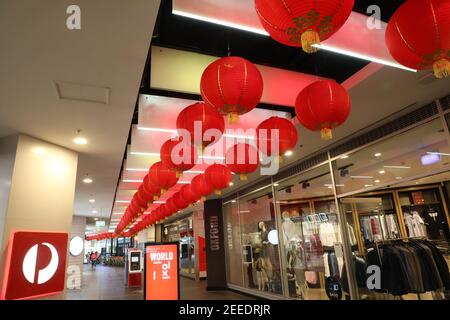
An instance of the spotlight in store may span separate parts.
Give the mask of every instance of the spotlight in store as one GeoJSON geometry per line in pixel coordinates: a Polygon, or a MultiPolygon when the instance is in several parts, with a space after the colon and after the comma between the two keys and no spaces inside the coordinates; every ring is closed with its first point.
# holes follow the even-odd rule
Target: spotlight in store
{"type": "Polygon", "coordinates": [[[287,150],[289,151],[286,151],[284,155],[288,157],[293,155],[293,151],[291,150],[287,150]]]}
{"type": "Polygon", "coordinates": [[[401,180],[404,178],[402,177],[398,176],[394,178],[397,180],[401,180]]]}
{"type": "Polygon", "coordinates": [[[385,174],[385,170],[381,170],[377,173],[381,174],[385,174]]]}
{"type": "Polygon", "coordinates": [[[83,182],[87,184],[91,184],[93,181],[94,180],[88,177],[87,177],[83,179],[83,182]]]}
{"type": "Polygon", "coordinates": [[[89,199],[90,204],[91,203],[95,203],[96,200],[94,199],[89,199]]]}
{"type": "Polygon", "coordinates": [[[421,156],[421,162],[423,166],[430,165],[434,164],[441,161],[441,155],[438,153],[429,153],[429,152],[426,154],[421,156]]]}
{"type": "Polygon", "coordinates": [[[341,159],[345,159],[349,158],[349,155],[345,155],[340,158],[341,159]]]}
{"type": "Polygon", "coordinates": [[[276,187],[280,185],[277,183],[272,184],[276,187]]]}
{"type": "Polygon", "coordinates": [[[233,186],[234,184],[235,183],[231,182],[230,181],[229,186],[233,186]]]}
{"type": "Polygon", "coordinates": [[[373,182],[377,183],[380,183],[380,180],[376,180],[373,182]]]}
{"type": "Polygon", "coordinates": [[[88,141],[87,140],[85,137],[81,136],[81,130],[77,130],[77,134],[75,138],[73,140],[74,143],[78,145],[86,145],[88,141]]]}
{"type": "Polygon", "coordinates": [[[376,157],[380,157],[383,155],[380,153],[375,153],[374,156],[376,157]]]}

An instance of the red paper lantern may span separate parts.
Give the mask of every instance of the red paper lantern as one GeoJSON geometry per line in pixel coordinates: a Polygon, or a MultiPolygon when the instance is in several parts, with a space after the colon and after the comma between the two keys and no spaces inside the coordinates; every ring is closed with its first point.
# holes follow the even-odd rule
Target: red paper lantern
{"type": "MultiPolygon", "coordinates": [[[[161,193],[161,188],[160,188],[152,183],[150,180],[148,173],[144,178],[142,184],[144,189],[146,193],[154,195],[153,196],[153,200],[158,200],[159,197],[161,193]]],[[[154,202],[152,201],[150,200],[150,202],[154,202]]]]}
{"type": "Polygon", "coordinates": [[[443,78],[450,75],[450,1],[446,0],[408,0],[402,4],[392,16],[388,24],[385,35],[387,46],[393,58],[401,64],[410,68],[421,70],[433,68],[434,73],[437,78],[443,78]]]}
{"type": "Polygon", "coordinates": [[[144,186],[144,184],[141,184],[138,189],[139,198],[143,200],[147,203],[147,206],[153,202],[153,194],[149,192],[148,191],[144,186]]]}
{"type": "Polygon", "coordinates": [[[191,185],[184,185],[180,191],[183,198],[189,205],[196,203],[200,198],[202,196],[198,194],[192,189],[191,185]]]}
{"type": "Polygon", "coordinates": [[[216,194],[219,195],[221,194],[221,190],[228,187],[232,179],[232,175],[230,170],[227,166],[220,164],[213,164],[206,169],[204,175],[205,173],[205,178],[208,184],[212,186],[216,194]]]}
{"type": "Polygon", "coordinates": [[[292,151],[295,147],[298,140],[298,136],[296,128],[290,120],[279,117],[272,117],[260,123],[256,130],[258,147],[260,150],[269,156],[277,156],[284,155],[288,151],[292,151]],[[278,150],[272,150],[272,146],[274,146],[278,144],[278,150]],[[271,130],[278,130],[278,134],[277,134],[271,130]]]}
{"type": "Polygon", "coordinates": [[[301,124],[308,129],[314,131],[321,130],[322,139],[329,140],[332,138],[332,130],[346,121],[351,109],[351,103],[349,95],[344,87],[333,81],[324,80],[312,83],[300,92],[297,98],[295,107],[297,117],[301,124]]]}
{"type": "Polygon", "coordinates": [[[133,220],[139,215],[142,213],[142,209],[136,204],[134,200],[133,199],[129,206],[130,211],[132,215],[132,220],[133,220]]]}
{"type": "Polygon", "coordinates": [[[178,116],[176,121],[176,125],[180,136],[184,138],[188,132],[190,136],[191,143],[197,146],[205,147],[210,144],[216,142],[222,135],[225,129],[225,123],[223,117],[212,107],[204,103],[196,103],[189,106],[182,110],[178,116]],[[214,136],[206,138],[205,133],[206,131],[215,129],[216,131],[214,136]],[[196,125],[201,124],[201,130],[199,129],[195,132],[196,125]]]}
{"type": "Polygon", "coordinates": [[[323,0],[319,1],[315,0],[255,0],[256,11],[263,27],[270,35],[275,40],[283,44],[296,47],[302,47],[305,52],[309,53],[316,52],[318,49],[312,46],[319,44],[330,37],[342,27],[352,12],[354,0],[323,0]]]}
{"type": "Polygon", "coordinates": [[[139,196],[139,192],[136,192],[133,197],[132,202],[133,204],[141,209],[141,212],[143,212],[147,209],[148,205],[147,206],[147,201],[146,201],[139,196]]]}
{"type": "Polygon", "coordinates": [[[172,187],[177,183],[178,179],[175,172],[166,167],[161,161],[155,163],[150,167],[149,174],[149,179],[151,183],[155,185],[161,189],[161,194],[163,193],[172,187]]]}
{"type": "Polygon", "coordinates": [[[174,201],[176,206],[181,210],[182,210],[189,206],[189,204],[183,197],[180,191],[178,192],[176,192],[173,196],[174,201]]]}
{"type": "Polygon", "coordinates": [[[170,213],[170,214],[174,214],[174,213],[178,212],[179,208],[178,207],[174,201],[173,197],[172,197],[168,199],[167,198],[166,205],[167,207],[170,213]]]}
{"type": "Polygon", "coordinates": [[[224,57],[213,62],[206,68],[202,75],[200,86],[201,95],[204,101],[215,108],[223,115],[227,115],[230,123],[238,122],[238,116],[247,113],[256,107],[261,100],[263,89],[263,80],[261,74],[255,65],[243,58],[239,57],[224,57]]]}
{"type": "Polygon", "coordinates": [[[162,146],[160,152],[161,161],[166,167],[175,171],[178,178],[182,172],[193,168],[197,161],[198,157],[196,148],[193,147],[189,140],[186,142],[179,138],[167,140],[162,146]]]}
{"type": "Polygon", "coordinates": [[[205,178],[205,174],[199,174],[192,179],[191,184],[192,189],[195,193],[200,195],[201,197],[200,199],[202,202],[206,200],[206,196],[207,196],[213,192],[214,192],[212,185],[208,184],[205,178]]]}
{"type": "Polygon", "coordinates": [[[255,171],[259,165],[259,155],[257,149],[250,145],[246,143],[239,143],[228,149],[225,157],[225,161],[227,166],[231,171],[235,173],[240,174],[240,180],[247,180],[247,174],[255,171]]]}

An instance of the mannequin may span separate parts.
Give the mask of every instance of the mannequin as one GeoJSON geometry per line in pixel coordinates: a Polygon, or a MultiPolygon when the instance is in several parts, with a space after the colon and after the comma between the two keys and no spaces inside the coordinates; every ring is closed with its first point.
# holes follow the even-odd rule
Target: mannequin
{"type": "Polygon", "coordinates": [[[271,255],[270,251],[272,246],[268,240],[268,233],[267,228],[265,224],[266,223],[262,221],[258,223],[258,228],[261,236],[262,248],[260,257],[262,261],[268,282],[272,282],[271,281],[273,277],[273,265],[272,265],[270,257],[271,255]]]}

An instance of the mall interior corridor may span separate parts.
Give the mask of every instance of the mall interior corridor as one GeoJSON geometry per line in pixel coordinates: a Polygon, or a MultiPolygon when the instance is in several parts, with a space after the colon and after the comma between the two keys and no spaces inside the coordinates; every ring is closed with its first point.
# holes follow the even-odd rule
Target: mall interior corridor
{"type": "MultiPolygon", "coordinates": [[[[99,265],[94,272],[89,265],[84,265],[83,277],[83,281],[81,289],[67,290],[66,300],[143,300],[143,288],[130,288],[126,287],[125,282],[124,272],[123,268],[99,265]]],[[[180,277],[180,294],[181,300],[254,300],[250,297],[229,291],[206,291],[206,281],[196,281],[184,277],[180,277]]]]}

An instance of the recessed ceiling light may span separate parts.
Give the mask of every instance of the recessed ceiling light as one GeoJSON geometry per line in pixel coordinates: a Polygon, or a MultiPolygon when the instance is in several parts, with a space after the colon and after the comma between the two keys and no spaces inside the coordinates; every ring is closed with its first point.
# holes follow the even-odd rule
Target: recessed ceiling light
{"type": "Polygon", "coordinates": [[[235,183],[231,182],[230,181],[229,186],[233,186],[234,184],[235,183]]]}
{"type": "Polygon", "coordinates": [[[275,188],[276,187],[280,185],[278,183],[274,183],[275,188]]]}
{"type": "Polygon", "coordinates": [[[368,187],[372,187],[374,185],[370,184],[366,184],[365,187],[367,188],[368,187]]]}
{"type": "Polygon", "coordinates": [[[377,183],[380,183],[380,180],[376,180],[373,182],[377,183]]]}
{"type": "Polygon", "coordinates": [[[89,199],[90,204],[91,203],[95,203],[96,200],[94,199],[89,199]]]}
{"type": "Polygon", "coordinates": [[[380,153],[375,153],[374,156],[377,157],[381,157],[382,154],[380,153]]]}
{"type": "Polygon", "coordinates": [[[395,177],[396,180],[400,180],[404,178],[397,176],[399,177],[395,177]]]}
{"type": "Polygon", "coordinates": [[[74,143],[79,145],[83,145],[87,144],[87,139],[83,137],[77,137],[73,139],[73,141],[74,143]]]}
{"type": "Polygon", "coordinates": [[[345,155],[340,158],[341,159],[345,159],[349,158],[349,155],[345,155]]]}
{"type": "Polygon", "coordinates": [[[93,182],[93,180],[92,179],[87,177],[88,178],[83,179],[83,182],[87,184],[89,184],[93,182]]]}
{"type": "Polygon", "coordinates": [[[235,203],[236,203],[236,200],[233,200],[230,202],[235,203]]]}
{"type": "Polygon", "coordinates": [[[289,157],[290,156],[294,155],[293,154],[293,151],[291,150],[287,150],[289,151],[286,151],[284,155],[289,157]]]}
{"type": "Polygon", "coordinates": [[[372,176],[351,176],[352,179],[371,179],[374,177],[372,176]]]}
{"type": "Polygon", "coordinates": [[[411,167],[409,166],[399,166],[389,165],[385,165],[384,168],[399,169],[411,169],[411,167]]]}
{"type": "MultiPolygon", "coordinates": [[[[97,214],[99,212],[97,210],[93,210],[92,212],[93,214],[97,214]]],[[[96,217],[95,220],[98,220],[96,217]]]]}
{"type": "Polygon", "coordinates": [[[385,174],[385,170],[381,170],[380,169],[379,174],[385,174]]]}

